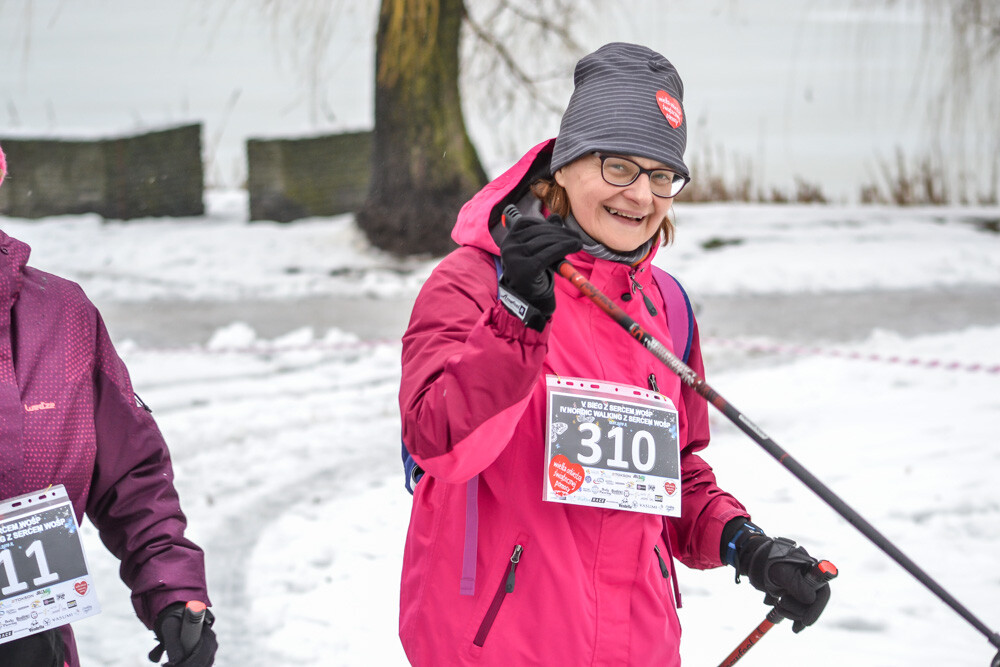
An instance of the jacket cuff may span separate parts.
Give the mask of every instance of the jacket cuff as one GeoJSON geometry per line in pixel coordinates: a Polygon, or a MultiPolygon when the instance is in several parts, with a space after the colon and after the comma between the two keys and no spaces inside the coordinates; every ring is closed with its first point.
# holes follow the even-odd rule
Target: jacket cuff
{"type": "Polygon", "coordinates": [[[546,326],[541,330],[537,330],[529,326],[500,302],[498,300],[489,312],[487,323],[489,327],[498,337],[512,341],[520,342],[528,346],[546,346],[551,328],[546,326]]]}
{"type": "Polygon", "coordinates": [[[539,332],[543,330],[550,319],[538,308],[512,291],[507,289],[501,282],[498,288],[498,301],[504,305],[506,309],[521,320],[526,326],[539,332]]]}
{"type": "Polygon", "coordinates": [[[722,541],[725,528],[737,519],[741,522],[751,521],[744,508],[734,506],[727,509],[709,520],[702,532],[699,543],[705,551],[701,552],[707,556],[710,554],[711,564],[701,567],[718,567],[726,564],[723,552],[723,546],[722,541]]]}
{"type": "Polygon", "coordinates": [[[743,547],[749,538],[754,535],[764,535],[763,531],[746,517],[741,516],[730,520],[724,526],[721,537],[720,550],[720,555],[723,562],[738,568],[739,558],[743,547]]]}

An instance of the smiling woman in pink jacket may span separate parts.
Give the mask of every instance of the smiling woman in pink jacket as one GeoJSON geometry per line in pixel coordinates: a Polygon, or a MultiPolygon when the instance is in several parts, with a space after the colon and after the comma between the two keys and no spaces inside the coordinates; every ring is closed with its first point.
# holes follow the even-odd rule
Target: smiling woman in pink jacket
{"type": "Polygon", "coordinates": [[[653,278],[652,259],[674,231],[669,215],[674,197],[689,180],[682,80],[662,55],[636,44],[606,44],[577,63],[574,90],[556,139],[538,145],[463,207],[451,236],[461,246],[439,264],[419,294],[403,342],[400,401],[404,441],[423,474],[416,486],[404,557],[400,601],[400,637],[409,660],[416,665],[679,665],[680,628],[674,559],[702,570],[728,564],[779,601],[776,607],[800,629],[816,621],[830,596],[827,584],[818,588],[803,576],[816,561],[788,540],[769,538],[751,522],[744,506],[717,486],[712,470],[699,454],[710,442],[706,404],[566,281],[554,279],[552,265],[564,257],[660,342],[688,350],[688,365],[704,373],[696,324],[688,341],[674,340],[664,312],[671,312],[653,278]],[[524,214],[511,225],[501,213],[511,203],[524,214]]]}

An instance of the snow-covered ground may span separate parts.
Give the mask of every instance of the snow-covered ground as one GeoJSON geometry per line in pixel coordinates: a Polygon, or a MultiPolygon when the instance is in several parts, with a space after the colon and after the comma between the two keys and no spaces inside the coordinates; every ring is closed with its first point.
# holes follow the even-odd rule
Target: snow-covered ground
{"type": "MultiPolygon", "coordinates": [[[[210,192],[205,218],[108,223],[87,215],[35,221],[0,218],[0,228],[33,246],[32,264],[78,281],[100,305],[148,302],[151,308],[210,302],[255,303],[245,319],[224,323],[198,344],[163,345],[115,336],[141,396],[151,406],[170,444],[192,537],[205,548],[221,646],[218,665],[405,665],[396,636],[398,577],[410,502],[400,476],[397,404],[400,328],[361,340],[349,326],[302,328],[296,324],[275,337],[259,334],[268,304],[309,297],[312,304],[362,298],[372,312],[412,296],[437,260],[398,261],[368,249],[349,216],[284,225],[246,222],[243,194],[210,192]]],[[[814,354],[778,335],[705,340],[709,381],[993,629],[999,628],[1000,450],[1000,317],[979,326],[932,327],[933,334],[902,334],[876,311],[866,315],[873,328],[850,340],[818,335],[814,354]]],[[[680,206],[677,242],[659,253],[657,262],[682,279],[692,296],[785,294],[807,302],[833,292],[878,294],[885,304],[909,294],[972,290],[988,305],[1000,297],[1000,235],[994,232],[999,209],[897,209],[841,207],[680,206]]],[[[705,453],[725,486],[745,502],[766,531],[792,537],[840,568],[830,605],[818,625],[794,636],[787,624],[776,626],[739,664],[986,666],[997,649],[715,412],[714,443],[705,453]]],[[[681,569],[685,664],[717,665],[764,616],[761,595],[726,570],[695,572],[681,569]]],[[[114,562],[88,526],[84,534],[104,613],[75,625],[85,665],[144,666],[152,638],[135,619],[114,562]]],[[[758,316],[780,324],[800,316],[788,307],[758,316]]],[[[703,331],[727,315],[709,308],[700,317],[703,331]]]]}

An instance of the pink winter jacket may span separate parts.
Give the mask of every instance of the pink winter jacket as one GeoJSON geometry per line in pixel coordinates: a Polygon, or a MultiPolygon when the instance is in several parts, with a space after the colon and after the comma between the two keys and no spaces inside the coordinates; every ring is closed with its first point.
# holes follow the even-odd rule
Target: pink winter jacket
{"type": "MultiPolygon", "coordinates": [[[[552,142],[542,143],[464,206],[451,236],[462,246],[443,259],[422,288],[403,339],[401,404],[403,439],[426,474],[416,487],[403,561],[400,603],[400,637],[408,658],[416,665],[679,665],[680,626],[676,610],[676,576],[671,556],[696,569],[718,567],[722,527],[731,518],[748,515],[742,505],[718,487],[711,469],[696,453],[709,443],[707,405],[566,280],[556,277],[557,308],[551,322],[542,333],[529,329],[497,302],[497,275],[492,255],[500,253],[488,226],[505,204],[523,197],[529,176],[547,171],[552,142]],[[683,517],[665,520],[655,515],[543,502],[546,374],[597,379],[649,389],[651,377],[679,409],[683,517]],[[475,583],[472,595],[460,593],[465,543],[467,481],[478,476],[478,538],[475,544],[475,583]]],[[[596,258],[581,252],[567,258],[594,284],[660,341],[670,345],[661,296],[652,281],[649,256],[637,268],[596,258]],[[653,301],[660,315],[651,316],[640,297],[623,300],[634,278],[653,301]]],[[[702,374],[702,361],[696,328],[688,365],[702,374]]]]}

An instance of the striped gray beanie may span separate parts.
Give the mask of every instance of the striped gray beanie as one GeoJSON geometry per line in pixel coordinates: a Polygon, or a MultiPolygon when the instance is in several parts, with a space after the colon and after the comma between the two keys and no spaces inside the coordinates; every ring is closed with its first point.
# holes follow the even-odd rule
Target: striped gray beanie
{"type": "Polygon", "coordinates": [[[574,91],[562,118],[551,161],[551,174],[584,154],[597,151],[655,159],[689,177],[689,171],[683,160],[687,126],[683,110],[683,84],[675,68],[665,57],[643,46],[625,43],[610,43],[581,59],[576,66],[574,77],[574,91]]]}

